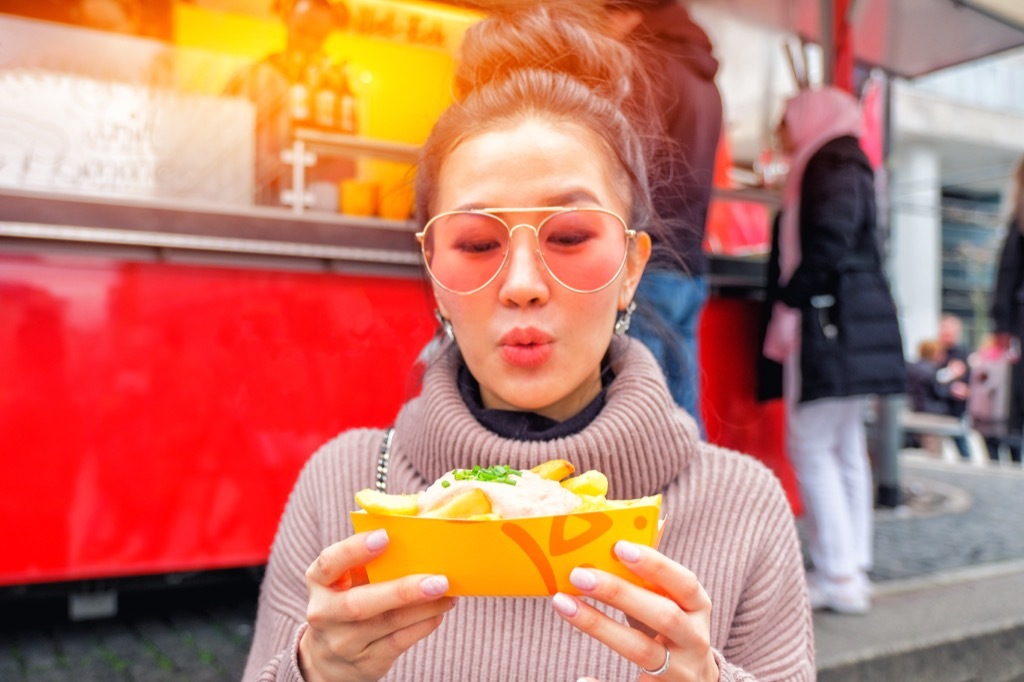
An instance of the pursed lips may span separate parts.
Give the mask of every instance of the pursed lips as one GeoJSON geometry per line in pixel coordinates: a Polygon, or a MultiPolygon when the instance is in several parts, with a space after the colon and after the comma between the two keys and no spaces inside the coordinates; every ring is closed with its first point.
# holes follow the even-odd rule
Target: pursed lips
{"type": "Polygon", "coordinates": [[[527,328],[515,328],[505,333],[499,340],[499,345],[503,346],[510,345],[531,345],[551,343],[552,337],[538,329],[531,327],[527,328]]]}
{"type": "Polygon", "coordinates": [[[541,365],[551,356],[553,337],[535,328],[517,328],[505,333],[499,340],[500,356],[511,365],[521,368],[533,368],[541,365]]]}

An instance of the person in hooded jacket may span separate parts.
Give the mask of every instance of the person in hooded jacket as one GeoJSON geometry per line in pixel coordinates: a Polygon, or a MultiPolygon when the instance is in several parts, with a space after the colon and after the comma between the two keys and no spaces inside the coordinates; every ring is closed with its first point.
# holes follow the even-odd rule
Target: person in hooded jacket
{"type": "Polygon", "coordinates": [[[654,240],[652,257],[637,294],[638,312],[629,334],[641,340],[655,355],[666,376],[674,400],[692,415],[703,432],[699,403],[698,323],[708,294],[705,276],[707,267],[703,244],[711,193],[715,157],[722,126],[723,104],[715,79],[719,64],[708,36],[676,0],[610,0],[605,3],[607,31],[632,47],[639,55],[648,78],[646,94],[658,115],[656,133],[667,142],[654,152],[652,187],[655,210],[667,227],[665,240],[654,240]]]}
{"type": "MultiPolygon", "coordinates": [[[[812,606],[844,613],[862,613],[870,609],[868,570],[872,561],[873,487],[863,417],[866,396],[902,393],[906,391],[906,369],[896,312],[883,270],[875,233],[876,207],[872,165],[860,147],[861,115],[856,99],[842,90],[830,87],[800,92],[788,101],[777,134],[791,161],[773,237],[766,292],[770,315],[763,347],[765,357],[783,366],[773,393],[782,392],[786,405],[786,450],[798,481],[808,532],[808,549],[815,570],[807,576],[812,606]]],[[[762,385],[761,397],[770,397],[773,391],[762,385]]]]}

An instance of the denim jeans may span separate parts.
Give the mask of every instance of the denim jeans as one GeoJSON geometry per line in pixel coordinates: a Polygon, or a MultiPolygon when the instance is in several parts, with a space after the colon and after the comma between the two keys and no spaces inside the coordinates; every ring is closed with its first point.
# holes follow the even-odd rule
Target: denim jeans
{"type": "Polygon", "coordinates": [[[695,418],[703,436],[704,426],[700,415],[699,402],[700,369],[698,359],[698,327],[700,316],[708,296],[706,280],[702,277],[692,277],[678,273],[665,271],[649,271],[642,276],[636,296],[638,308],[628,333],[643,342],[655,356],[665,375],[669,390],[675,401],[695,418]]]}

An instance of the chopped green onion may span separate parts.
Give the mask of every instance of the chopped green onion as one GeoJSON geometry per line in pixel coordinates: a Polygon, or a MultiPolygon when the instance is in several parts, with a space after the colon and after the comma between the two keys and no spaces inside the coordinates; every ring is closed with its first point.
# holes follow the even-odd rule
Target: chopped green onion
{"type": "Polygon", "coordinates": [[[497,465],[486,468],[476,465],[471,469],[457,469],[453,471],[453,479],[461,481],[472,480],[477,481],[499,483],[510,485],[516,485],[516,481],[510,478],[514,476],[521,476],[523,471],[514,469],[506,465],[497,465]]]}

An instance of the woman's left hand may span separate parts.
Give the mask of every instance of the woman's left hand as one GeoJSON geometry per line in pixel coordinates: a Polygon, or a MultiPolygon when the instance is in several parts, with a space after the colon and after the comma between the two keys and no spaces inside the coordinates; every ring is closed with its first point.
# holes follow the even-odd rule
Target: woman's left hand
{"type": "Polygon", "coordinates": [[[645,587],[637,586],[617,576],[596,569],[574,568],[569,579],[584,596],[602,602],[623,612],[629,619],[647,627],[647,632],[619,623],[577,597],[560,593],[553,597],[552,604],[557,613],[576,628],[603,643],[647,672],[641,679],[653,679],[655,673],[667,680],[710,681],[719,680],[719,670],[710,645],[710,617],[712,605],[709,596],[692,572],[651,548],[621,540],[614,547],[616,555],[627,568],[645,581],[645,587]]]}

